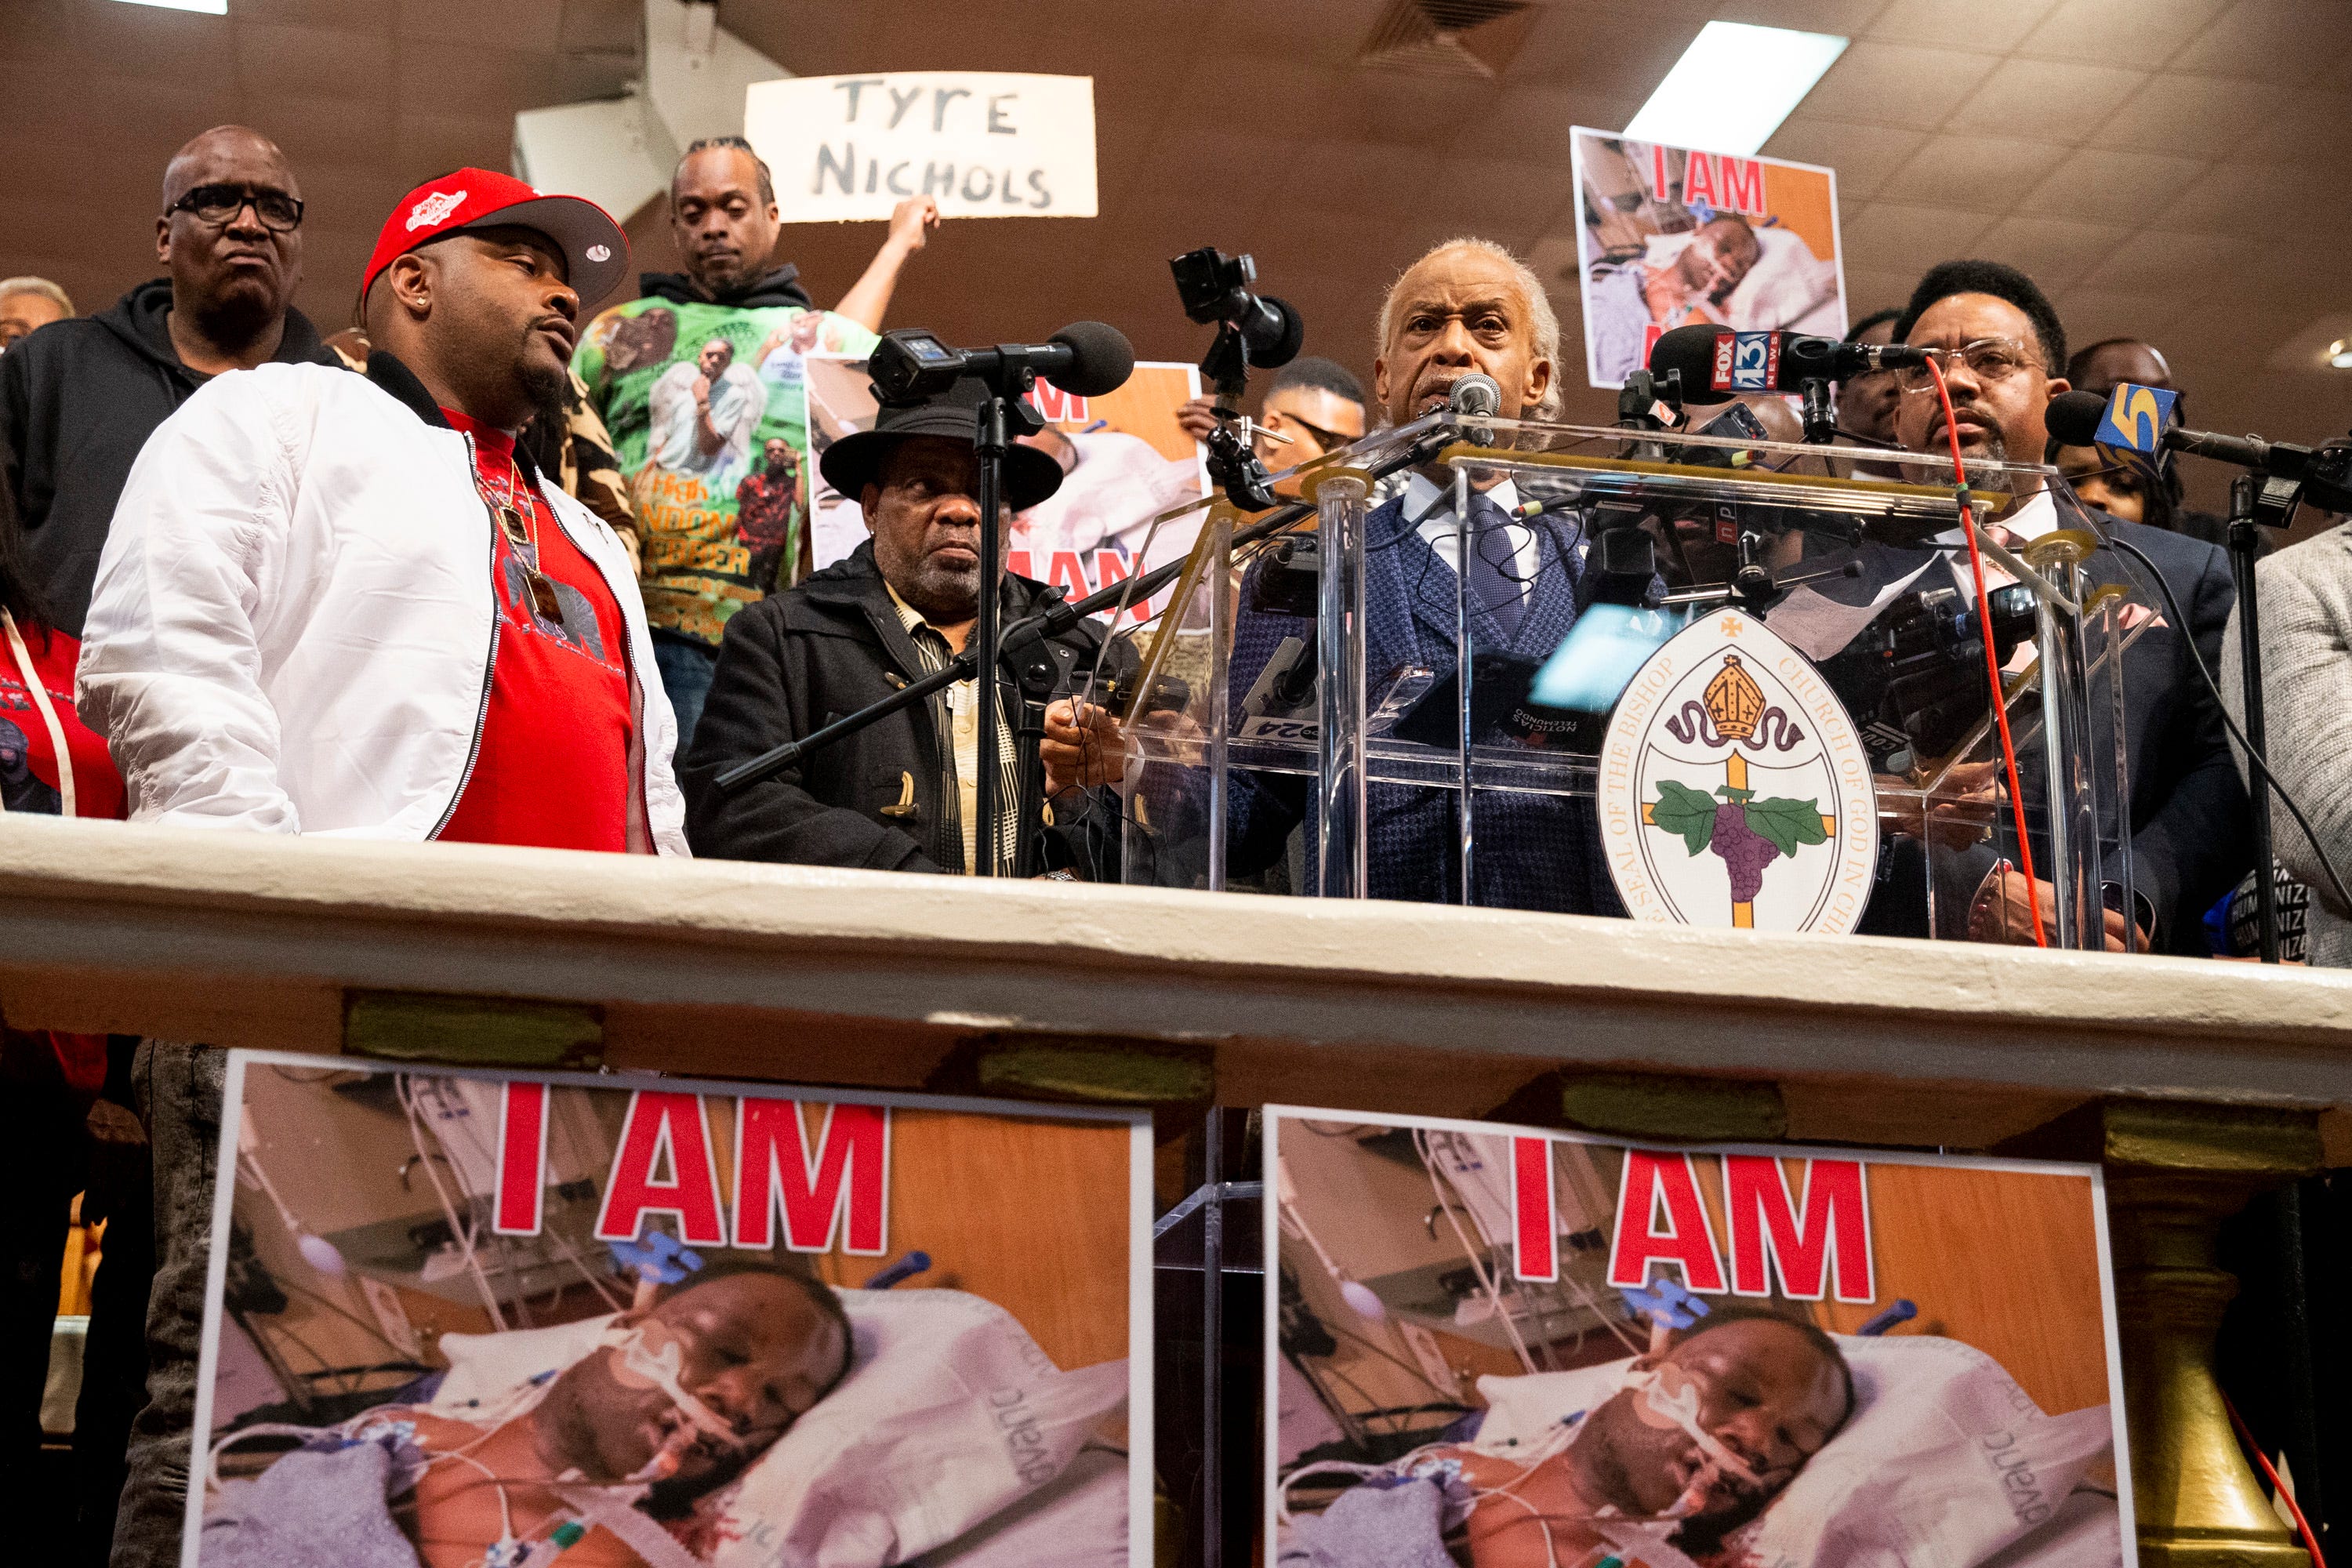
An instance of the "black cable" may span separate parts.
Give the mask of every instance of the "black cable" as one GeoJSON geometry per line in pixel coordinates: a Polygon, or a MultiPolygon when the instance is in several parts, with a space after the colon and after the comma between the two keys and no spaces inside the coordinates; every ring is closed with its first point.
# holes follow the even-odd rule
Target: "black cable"
{"type": "MultiPolygon", "coordinates": [[[[2352,911],[2352,893],[2347,893],[2346,884],[2325,844],[2315,831],[2296,801],[2272,772],[2265,759],[2254,751],[2223,700],[2217,680],[2206,664],[2189,625],[2159,567],[2139,549],[2116,534],[2109,533],[2105,541],[2135,556],[2155,579],[2167,606],[2188,646],[2191,662],[2205,683],[2230,733],[2271,791],[2286,808],[2317,855],[2342,908],[2352,911]]],[[[2270,867],[2256,868],[2257,876],[2272,875],[2270,867]]],[[[2121,678],[2119,654],[2113,678],[2121,678]]]]}

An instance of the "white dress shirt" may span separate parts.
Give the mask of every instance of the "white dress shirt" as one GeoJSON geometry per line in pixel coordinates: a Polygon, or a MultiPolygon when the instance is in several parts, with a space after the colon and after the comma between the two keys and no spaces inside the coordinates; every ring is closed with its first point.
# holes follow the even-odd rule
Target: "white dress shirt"
{"type": "MultiPolygon", "coordinates": [[[[1460,531],[1453,512],[1454,489],[1441,489],[1423,474],[1413,472],[1404,493],[1403,516],[1449,568],[1460,572],[1460,531]]],[[[1526,522],[1512,516],[1505,526],[1510,537],[1518,578],[1532,584],[1541,565],[1536,531],[1526,522]]],[[[1508,516],[1520,503],[1514,483],[1507,479],[1483,493],[1508,516]]]]}

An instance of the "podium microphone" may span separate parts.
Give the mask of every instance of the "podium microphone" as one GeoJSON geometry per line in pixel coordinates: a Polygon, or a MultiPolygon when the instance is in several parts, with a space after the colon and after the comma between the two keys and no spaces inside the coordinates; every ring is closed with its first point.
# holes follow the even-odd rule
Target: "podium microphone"
{"type": "Polygon", "coordinates": [[[1491,376],[1475,371],[1461,377],[1448,388],[1448,409],[1464,438],[1482,446],[1493,446],[1496,434],[1491,426],[1466,423],[1480,416],[1496,416],[1500,405],[1500,387],[1491,376]]]}
{"type": "Polygon", "coordinates": [[[1043,344],[1002,344],[987,349],[958,350],[942,343],[935,334],[920,329],[901,329],[885,333],[868,358],[868,374],[882,402],[897,404],[918,401],[942,391],[963,375],[978,376],[1009,395],[1026,391],[1028,377],[1039,377],[1065,392],[1080,396],[1101,396],[1123,385],[1132,374],[1135,353],[1128,339],[1116,329],[1102,322],[1082,321],[1064,327],[1043,344]]]}
{"type": "Polygon", "coordinates": [[[2316,447],[2270,442],[2254,436],[2237,437],[2166,426],[2175,395],[2126,383],[2119,384],[2111,397],[2085,391],[2070,391],[2052,399],[2045,414],[2046,430],[2061,445],[2117,450],[2150,458],[2161,451],[2175,451],[2237,466],[2300,485],[2301,498],[2329,512],[2352,511],[2352,446],[2339,440],[2316,447]]]}
{"type": "Polygon", "coordinates": [[[1718,402],[1747,392],[1798,393],[1810,382],[1840,382],[1873,372],[1926,363],[1926,352],[1903,344],[1871,345],[1786,331],[1739,331],[1704,323],[1669,330],[1653,346],[1646,363],[1653,376],[1662,381],[1671,373],[1678,376],[1682,397],[1691,402],[1718,402]]]}

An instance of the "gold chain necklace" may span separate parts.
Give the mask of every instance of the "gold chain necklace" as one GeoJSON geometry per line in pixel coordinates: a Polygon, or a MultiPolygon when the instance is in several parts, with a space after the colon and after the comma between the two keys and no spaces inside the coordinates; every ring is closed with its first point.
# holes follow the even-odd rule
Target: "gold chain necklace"
{"type": "Polygon", "coordinates": [[[509,473],[504,497],[494,495],[478,465],[475,470],[477,487],[496,524],[524,567],[526,586],[537,616],[559,626],[563,624],[562,609],[552,581],[541,568],[541,553],[533,525],[537,508],[534,497],[530,505],[532,518],[528,520],[517,503],[527,487],[510,450],[509,454],[509,473]]]}

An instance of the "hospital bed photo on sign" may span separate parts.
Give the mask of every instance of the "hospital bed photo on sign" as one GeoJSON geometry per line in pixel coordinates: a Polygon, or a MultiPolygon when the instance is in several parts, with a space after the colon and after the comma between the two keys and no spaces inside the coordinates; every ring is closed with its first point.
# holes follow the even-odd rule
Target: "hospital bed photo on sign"
{"type": "Polygon", "coordinates": [[[183,1568],[289,1568],[331,1539],[350,1568],[883,1568],[1147,1567],[1150,1489],[1148,1290],[1133,1279],[1149,1214],[1150,1122],[1130,1113],[614,1076],[406,1071],[349,1060],[237,1051],[231,1060],[198,1415],[183,1568]]]}
{"type": "Polygon", "coordinates": [[[2097,1167],[1776,1146],[1657,1150],[1595,1137],[1496,1124],[1269,1107],[1265,1112],[1268,1423],[1265,1562],[1293,1568],[2122,1568],[2132,1526],[2104,1203],[2097,1167]]]}

